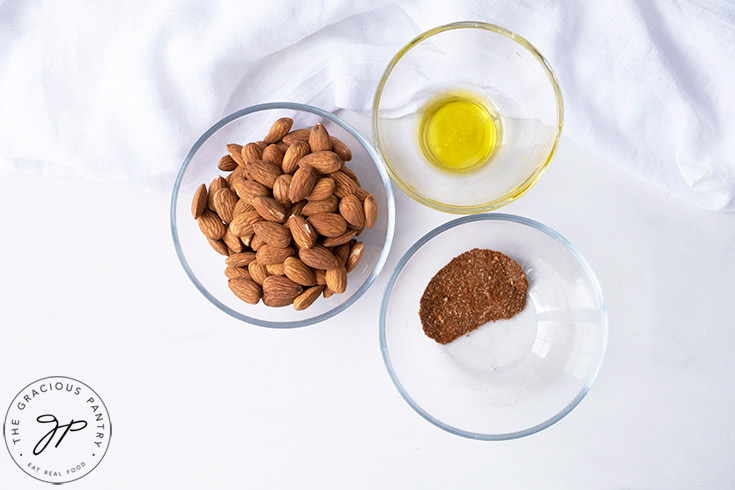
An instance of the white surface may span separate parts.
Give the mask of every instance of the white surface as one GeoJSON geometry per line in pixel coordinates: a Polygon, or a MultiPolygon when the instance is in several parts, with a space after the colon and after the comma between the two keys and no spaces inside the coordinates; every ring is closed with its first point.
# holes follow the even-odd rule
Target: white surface
{"type": "Polygon", "coordinates": [[[395,2],[368,0],[225,2],[160,0],[156,2],[4,2],[0,11],[0,167],[24,172],[63,175],[81,175],[98,180],[127,180],[152,189],[164,189],[182,161],[179,157],[207,127],[227,114],[256,103],[282,100],[309,103],[331,111],[340,107],[368,113],[377,81],[396,52],[419,33],[455,21],[477,20],[501,25],[525,37],[546,56],[561,82],[565,105],[565,136],[639,178],[703,208],[735,210],[735,70],[730,58],[735,48],[735,4],[727,0],[641,2],[637,0],[550,0],[530,2],[473,0],[416,0],[395,2]]]}
{"type": "MultiPolygon", "coordinates": [[[[80,379],[99,393],[109,409],[113,430],[109,451],[97,470],[72,485],[77,489],[177,488],[364,489],[386,488],[717,489],[735,487],[735,393],[730,382],[735,374],[735,302],[733,298],[735,215],[701,211],[655,190],[564,140],[546,175],[524,198],[502,210],[536,219],[559,231],[585,255],[600,278],[609,311],[610,335],[606,360],[590,393],[571,414],[551,428],[524,439],[498,443],[467,440],[439,430],[415,414],[392,386],[379,352],[377,319],[380,299],[392,267],[412,243],[431,228],[453,217],[423,208],[397,191],[397,234],[386,269],[360,302],[330,321],[303,329],[277,331],[245,325],[218,311],[197,292],[176,260],[168,225],[169,195],[147,195],[128,186],[64,178],[43,178],[0,173],[0,204],[4,210],[0,257],[0,411],[28,383],[43,376],[64,375],[80,379]]],[[[0,487],[13,490],[49,488],[18,470],[5,449],[0,447],[0,487]]],[[[359,129],[367,130],[367,120],[360,118],[359,129]]]]}

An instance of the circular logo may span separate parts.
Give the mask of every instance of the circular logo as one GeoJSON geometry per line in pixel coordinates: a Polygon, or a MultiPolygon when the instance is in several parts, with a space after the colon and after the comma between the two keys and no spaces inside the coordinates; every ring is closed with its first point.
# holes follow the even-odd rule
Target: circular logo
{"type": "Polygon", "coordinates": [[[71,482],[88,474],[96,467],[104,456],[109,445],[111,434],[111,423],[106,407],[97,393],[84,383],[68,377],[49,377],[35,381],[23,389],[13,400],[7,412],[3,427],[3,434],[8,449],[14,461],[25,473],[39,480],[56,484],[71,482]]]}

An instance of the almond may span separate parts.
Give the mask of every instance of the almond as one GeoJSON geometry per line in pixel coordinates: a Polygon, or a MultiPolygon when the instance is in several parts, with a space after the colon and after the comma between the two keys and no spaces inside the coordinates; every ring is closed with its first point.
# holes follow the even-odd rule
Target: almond
{"type": "Polygon", "coordinates": [[[362,228],[365,223],[365,217],[363,203],[353,194],[348,194],[341,199],[339,203],[339,209],[340,213],[348,223],[357,229],[362,228]]]}
{"type": "Polygon", "coordinates": [[[329,151],[320,151],[318,152],[310,153],[299,160],[299,167],[311,166],[317,173],[324,174],[331,174],[338,171],[343,165],[342,161],[336,153],[329,151]]]}
{"type": "Polygon", "coordinates": [[[218,253],[225,256],[229,256],[229,250],[225,243],[221,240],[214,240],[207,238],[208,242],[213,249],[218,253]]]}
{"type": "Polygon", "coordinates": [[[247,163],[246,161],[243,165],[239,165],[232,171],[233,177],[234,178],[241,178],[246,179],[248,178],[247,169],[247,163]]]}
{"type": "Polygon", "coordinates": [[[262,294],[260,286],[250,279],[244,278],[233,278],[228,280],[228,285],[233,293],[239,298],[245,302],[251,304],[257,304],[260,299],[262,294]]]}
{"type": "Polygon", "coordinates": [[[320,285],[325,286],[326,284],[326,272],[325,270],[317,269],[312,269],[314,270],[315,280],[316,285],[320,285]]]}
{"type": "Polygon", "coordinates": [[[275,121],[263,141],[267,144],[275,143],[281,140],[284,136],[288,134],[292,126],[293,122],[291,118],[286,117],[282,117],[275,121]]]}
{"type": "Polygon", "coordinates": [[[207,205],[208,198],[207,189],[205,184],[201,184],[197,189],[194,194],[192,202],[192,214],[195,220],[200,217],[204,211],[207,205]]]}
{"type": "Polygon", "coordinates": [[[335,187],[335,182],[331,177],[327,176],[325,177],[318,178],[312,190],[305,198],[310,201],[317,200],[322,200],[326,199],[333,194],[335,187]]]}
{"type": "Polygon", "coordinates": [[[359,236],[363,231],[365,228],[365,226],[358,228],[348,223],[348,230],[350,229],[356,231],[355,236],[359,236]]]}
{"type": "Polygon", "coordinates": [[[217,214],[207,209],[203,213],[197,220],[201,231],[208,238],[212,240],[219,240],[226,233],[226,228],[217,214]]]}
{"type": "MultiPolygon", "coordinates": [[[[225,179],[228,183],[228,187],[240,197],[237,191],[237,186],[241,186],[243,182],[247,182],[247,177],[241,177],[235,176],[235,172],[233,172],[225,179]]],[[[238,169],[242,169],[244,167],[238,167],[238,169]]]]}
{"type": "Polygon", "coordinates": [[[284,156],[283,152],[277,145],[271,144],[264,149],[262,153],[262,160],[270,162],[280,167],[284,156]]]}
{"type": "Polygon", "coordinates": [[[267,187],[272,189],[276,179],[282,172],[280,166],[273,163],[262,160],[255,160],[248,163],[248,174],[252,180],[256,181],[267,187]]]}
{"type": "Polygon", "coordinates": [[[301,311],[306,309],[313,304],[323,291],[324,286],[314,286],[307,289],[302,293],[294,299],[293,303],[294,307],[297,311],[301,311]]]}
{"type": "Polygon", "coordinates": [[[347,284],[347,273],[344,265],[340,263],[339,266],[333,269],[328,269],[325,276],[326,278],[327,287],[337,294],[341,294],[345,292],[347,284]]]}
{"type": "Polygon", "coordinates": [[[307,265],[315,269],[322,269],[326,270],[336,268],[339,264],[337,258],[329,251],[321,245],[316,244],[309,248],[303,248],[299,250],[299,258],[307,265]]]}
{"type": "Polygon", "coordinates": [[[364,202],[365,200],[370,194],[365,190],[361,187],[358,186],[358,187],[355,192],[355,194],[361,202],[364,202]]]}
{"type": "Polygon", "coordinates": [[[212,211],[215,211],[214,202],[214,194],[219,190],[225,188],[229,186],[224,178],[220,176],[216,176],[212,181],[209,187],[207,207],[212,211]]]}
{"type": "Polygon", "coordinates": [[[269,275],[266,266],[258,263],[257,261],[252,261],[248,266],[248,271],[251,276],[253,281],[257,284],[262,286],[264,281],[269,275]]]}
{"type": "Polygon", "coordinates": [[[302,212],[304,207],[307,203],[307,201],[306,200],[302,200],[295,203],[291,206],[291,207],[289,211],[289,215],[302,216],[302,212]]]}
{"type": "Polygon", "coordinates": [[[331,251],[337,258],[341,263],[346,264],[352,244],[348,242],[335,247],[331,251]]]}
{"type": "Polygon", "coordinates": [[[262,298],[265,305],[269,307],[274,308],[289,306],[293,301],[286,298],[277,298],[271,295],[264,293],[262,298]]]}
{"type": "Polygon", "coordinates": [[[312,152],[327,151],[331,151],[332,145],[329,135],[326,129],[323,125],[319,123],[312,127],[308,142],[312,152]]]}
{"type": "Polygon", "coordinates": [[[261,150],[262,152],[268,145],[269,144],[263,141],[257,141],[253,143],[258,146],[261,150]]]}
{"type": "Polygon", "coordinates": [[[339,199],[343,198],[347,195],[351,194],[355,194],[359,187],[355,181],[351,179],[348,175],[341,171],[339,171],[331,175],[335,182],[335,194],[339,199]]]}
{"type": "Polygon", "coordinates": [[[253,233],[253,224],[263,219],[258,211],[253,210],[251,211],[246,211],[234,217],[230,224],[230,229],[234,235],[241,237],[245,237],[245,236],[253,233]]]}
{"type": "Polygon", "coordinates": [[[302,293],[302,287],[284,276],[267,276],[264,281],[263,286],[264,302],[270,306],[285,306],[291,304],[295,298],[302,293]],[[267,299],[271,301],[264,301],[267,299]]]}
{"type": "Polygon", "coordinates": [[[234,184],[239,180],[247,179],[247,171],[246,166],[238,166],[230,175],[230,187],[234,192],[234,184]]]}
{"type": "Polygon", "coordinates": [[[272,308],[283,307],[288,306],[294,302],[288,298],[278,298],[268,294],[264,292],[263,297],[263,303],[267,306],[272,308]]]}
{"type": "Polygon", "coordinates": [[[334,194],[326,199],[319,201],[310,201],[305,204],[301,212],[305,216],[309,216],[321,213],[335,213],[338,209],[338,199],[334,194]]]}
{"type": "Polygon", "coordinates": [[[257,160],[261,160],[262,158],[263,151],[257,144],[253,143],[249,143],[242,147],[242,153],[241,151],[243,162],[248,163],[257,160]]]}
{"type": "Polygon", "coordinates": [[[340,246],[349,242],[356,234],[356,230],[352,229],[348,229],[345,233],[337,237],[332,237],[326,238],[323,242],[324,247],[333,247],[340,246]]]}
{"type": "Polygon", "coordinates": [[[310,137],[311,129],[305,128],[292,131],[285,135],[282,139],[286,144],[292,145],[298,142],[308,143],[309,137],[310,137]]]}
{"type": "Polygon", "coordinates": [[[317,234],[313,227],[301,216],[293,215],[288,219],[289,229],[294,241],[299,249],[304,249],[311,248],[315,243],[317,238],[317,234]]]}
{"type": "Polygon", "coordinates": [[[233,210],[233,218],[247,211],[251,211],[255,209],[249,201],[245,199],[241,199],[237,201],[237,202],[233,210]]]}
{"type": "Polygon", "coordinates": [[[299,259],[295,257],[287,257],[284,262],[284,272],[287,277],[298,284],[305,286],[313,286],[315,283],[315,278],[313,270],[305,264],[299,259]]]}
{"type": "Polygon", "coordinates": [[[283,154],[286,152],[290,145],[282,141],[280,141],[277,143],[276,144],[283,154]]]}
{"type": "Polygon", "coordinates": [[[237,267],[243,267],[248,265],[255,260],[256,253],[249,251],[239,253],[230,255],[225,261],[228,266],[237,267]]]}
{"type": "Polygon", "coordinates": [[[273,195],[274,199],[284,206],[289,205],[290,207],[291,203],[289,197],[289,191],[293,176],[289,174],[284,173],[277,178],[274,184],[273,189],[273,195]]]}
{"type": "Polygon", "coordinates": [[[266,266],[266,270],[268,271],[269,275],[277,275],[281,276],[285,275],[285,268],[284,263],[279,263],[277,264],[270,264],[266,266]]]}
{"type": "Polygon", "coordinates": [[[265,220],[281,223],[285,220],[286,216],[284,207],[274,199],[269,197],[260,196],[254,199],[252,203],[256,210],[265,220]]]}
{"type": "Polygon", "coordinates": [[[325,288],[323,291],[323,296],[326,300],[334,294],[332,290],[327,287],[325,287],[325,288]]]}
{"type": "Polygon", "coordinates": [[[214,197],[213,202],[216,212],[223,221],[228,224],[232,221],[234,208],[238,201],[238,197],[227,187],[217,191],[214,197]]]}
{"type": "Polygon", "coordinates": [[[222,171],[226,172],[230,172],[239,166],[236,161],[228,154],[220,158],[218,164],[218,168],[222,171]]]}
{"type": "Polygon", "coordinates": [[[340,170],[344,173],[354,181],[357,185],[359,188],[360,184],[359,181],[355,173],[345,165],[340,170]]]}
{"type": "Polygon", "coordinates": [[[244,236],[240,237],[240,239],[245,247],[250,247],[252,238],[254,235],[253,233],[249,233],[244,236]]]}
{"type": "Polygon", "coordinates": [[[227,150],[231,158],[239,165],[243,165],[245,163],[243,159],[242,152],[243,147],[238,144],[227,144],[227,150]]]}
{"type": "Polygon", "coordinates": [[[289,146],[284,155],[281,164],[282,171],[285,173],[292,174],[298,167],[298,161],[310,152],[309,145],[304,142],[298,141],[289,146]]]}
{"type": "Polygon", "coordinates": [[[234,183],[235,191],[240,199],[244,200],[248,203],[252,203],[253,199],[260,196],[269,196],[270,192],[266,186],[258,182],[250,180],[239,180],[234,183]]]}
{"type": "Polygon", "coordinates": [[[341,215],[332,213],[320,213],[309,216],[308,221],[316,230],[320,234],[326,237],[337,237],[345,233],[347,226],[345,219],[341,215]]]}
{"type": "Polygon", "coordinates": [[[377,219],[378,209],[377,205],[377,201],[374,195],[369,194],[365,199],[363,203],[364,207],[365,220],[365,224],[368,228],[372,228],[375,224],[377,219]]]}
{"type": "Polygon", "coordinates": [[[347,272],[351,272],[356,267],[363,255],[364,251],[364,244],[361,242],[356,242],[351,249],[347,260],[346,267],[347,272]]]}
{"type": "Polygon", "coordinates": [[[332,147],[332,151],[338,154],[338,155],[344,162],[352,160],[352,154],[350,150],[347,145],[337,138],[332,136],[330,136],[332,147]]]}
{"type": "Polygon", "coordinates": [[[262,238],[264,242],[275,247],[282,248],[287,248],[291,241],[291,232],[284,226],[277,223],[266,221],[261,221],[253,224],[254,233],[262,238]]]}
{"type": "Polygon", "coordinates": [[[228,228],[223,236],[222,240],[229,250],[233,253],[238,253],[242,252],[243,248],[243,244],[239,237],[238,237],[228,228]]]}
{"type": "Polygon", "coordinates": [[[239,267],[227,266],[225,270],[225,274],[228,279],[239,278],[251,279],[250,273],[248,272],[247,268],[239,267]]]}
{"type": "Polygon", "coordinates": [[[262,265],[271,265],[285,262],[286,258],[291,256],[295,253],[294,249],[289,247],[283,248],[275,247],[266,243],[260,246],[256,254],[256,261],[262,265]]]}
{"type": "Polygon", "coordinates": [[[265,245],[265,241],[261,237],[257,235],[253,235],[251,240],[250,243],[250,247],[253,251],[257,252],[261,246],[265,245]]]}
{"type": "Polygon", "coordinates": [[[297,169],[293,176],[289,190],[289,198],[291,202],[295,203],[305,198],[314,188],[317,178],[315,171],[309,167],[302,167],[297,169]]]}

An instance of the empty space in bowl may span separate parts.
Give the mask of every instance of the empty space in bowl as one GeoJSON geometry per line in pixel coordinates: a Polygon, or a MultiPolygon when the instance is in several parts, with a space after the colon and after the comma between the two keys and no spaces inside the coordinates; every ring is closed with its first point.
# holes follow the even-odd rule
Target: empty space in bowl
{"type": "Polygon", "coordinates": [[[527,224],[502,219],[465,221],[431,238],[420,247],[398,273],[386,299],[381,328],[384,353],[394,380],[412,405],[423,415],[443,427],[468,433],[495,436],[515,433],[539,426],[569,409],[570,404],[584,394],[599,365],[605,340],[605,315],[597,284],[573,252],[557,239],[527,224]],[[502,252],[517,261],[526,273],[529,284],[527,303],[523,311],[511,319],[488,323],[447,345],[440,345],[424,334],[418,314],[421,295],[431,278],[453,258],[473,248],[485,248],[502,252]]]}
{"type": "Polygon", "coordinates": [[[390,169],[393,178],[404,191],[421,202],[440,209],[458,207],[470,212],[490,209],[509,202],[533,183],[546,166],[558,139],[561,126],[561,96],[552,73],[537,51],[520,38],[504,29],[484,24],[460,23],[429,31],[401,51],[392,61],[377,92],[373,109],[375,143],[390,169]],[[498,119],[499,143],[486,164],[457,172],[448,171],[431,162],[419,144],[420,123],[430,102],[443,94],[474,94],[498,119]]]}
{"type": "MultiPolygon", "coordinates": [[[[387,254],[386,243],[392,236],[392,197],[386,175],[375,165],[369,149],[346,129],[332,119],[306,111],[285,107],[260,110],[256,107],[239,111],[216,125],[195,146],[179,176],[179,185],[173,201],[175,236],[178,241],[179,256],[190,278],[201,292],[214,304],[228,313],[250,323],[274,327],[285,326],[290,327],[306,325],[323,319],[349,304],[362,294],[377,274],[387,254]],[[346,164],[357,176],[363,188],[375,195],[379,209],[377,222],[372,229],[365,229],[356,239],[366,244],[363,257],[355,269],[348,274],[347,290],[328,299],[320,298],[307,310],[297,311],[291,306],[279,308],[266,307],[262,302],[257,305],[250,305],[240,300],[230,291],[225,274],[225,257],[213,251],[191,214],[191,203],[194,191],[202,182],[208,186],[218,175],[227,175],[216,167],[219,159],[227,153],[226,145],[230,143],[245,144],[263,139],[274,121],[282,116],[294,119],[293,129],[309,128],[320,121],[330,134],[342,140],[351,150],[353,158],[346,164]]],[[[283,103],[288,106],[309,107],[283,103]]]]}

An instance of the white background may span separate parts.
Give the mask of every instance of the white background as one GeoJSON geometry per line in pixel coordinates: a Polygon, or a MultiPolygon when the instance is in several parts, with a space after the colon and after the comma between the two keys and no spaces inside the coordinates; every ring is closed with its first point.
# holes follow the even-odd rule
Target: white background
{"type": "MultiPolygon", "coordinates": [[[[391,270],[408,247],[430,229],[454,217],[421,207],[396,189],[396,236],[388,262],[375,284],[357,304],[328,322],[302,329],[279,331],[251,326],[232,319],[207,302],[191,284],[176,259],[169,229],[169,195],[149,195],[127,185],[0,173],[0,205],[4,211],[0,244],[0,410],[6,407],[21,388],[40,377],[60,375],[81,379],[99,393],[109,410],[113,428],[109,452],[96,470],[69,487],[83,489],[175,488],[179,489],[228,488],[366,488],[723,489],[735,487],[735,394],[731,385],[735,370],[735,215],[705,212],[664,195],[563,139],[548,172],[526,196],[501,210],[539,220],[567,237],[589,261],[601,281],[609,312],[610,334],[606,360],[589,394],[573,412],[553,427],[525,439],[503,442],[478,442],[446,433],[423,420],[399,397],[384,367],[378,344],[378,305],[391,270]]],[[[21,472],[3,448],[0,454],[0,489],[49,488],[21,472]]],[[[348,119],[369,137],[367,117],[350,115],[348,119]]]]}

